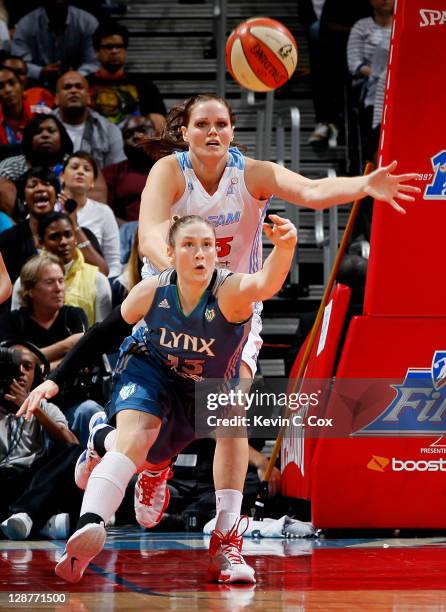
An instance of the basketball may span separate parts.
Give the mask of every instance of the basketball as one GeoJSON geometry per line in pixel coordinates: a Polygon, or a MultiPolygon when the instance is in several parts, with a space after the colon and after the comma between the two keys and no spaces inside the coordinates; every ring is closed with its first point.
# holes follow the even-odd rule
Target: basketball
{"type": "Polygon", "coordinates": [[[274,90],[286,83],[297,67],[298,55],[297,45],[293,36],[283,24],[275,20],[264,17],[257,17],[248,20],[238,25],[229,37],[226,46],[226,61],[228,69],[233,78],[244,88],[258,92],[264,92],[274,90]]]}

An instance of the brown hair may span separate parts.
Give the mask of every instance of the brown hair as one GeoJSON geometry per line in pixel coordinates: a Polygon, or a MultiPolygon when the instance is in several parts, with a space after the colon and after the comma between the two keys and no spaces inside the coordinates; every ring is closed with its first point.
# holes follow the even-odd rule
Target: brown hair
{"type": "Polygon", "coordinates": [[[174,218],[174,220],[169,230],[168,239],[168,244],[171,248],[175,248],[175,241],[176,235],[181,228],[196,222],[200,222],[206,225],[212,229],[213,235],[215,239],[215,230],[214,226],[211,222],[204,218],[197,215],[186,215],[186,216],[174,218]]]}
{"type": "Polygon", "coordinates": [[[42,255],[36,255],[30,258],[23,266],[21,270],[20,277],[21,287],[19,293],[19,299],[21,306],[30,307],[31,303],[31,299],[30,292],[37,283],[43,270],[50,265],[58,265],[61,269],[63,274],[65,273],[64,266],[60,259],[53,254],[49,253],[46,253],[42,255]]]}
{"type": "MultiPolygon", "coordinates": [[[[142,145],[147,154],[153,159],[157,160],[178,150],[183,151],[188,150],[189,146],[184,140],[181,129],[182,126],[187,126],[190,120],[191,114],[195,105],[212,100],[216,100],[225,106],[229,114],[231,125],[235,126],[235,115],[229,103],[223,98],[213,93],[202,93],[187,99],[184,103],[174,106],[167,115],[166,122],[161,136],[149,137],[144,140],[142,145]]],[[[232,143],[236,146],[236,143],[232,143]]]]}
{"type": "Polygon", "coordinates": [[[97,179],[98,175],[98,165],[96,161],[89,153],[85,151],[80,150],[70,154],[64,162],[63,167],[63,172],[69,163],[73,158],[77,158],[82,159],[86,161],[91,165],[93,172],[94,178],[97,179]]]}

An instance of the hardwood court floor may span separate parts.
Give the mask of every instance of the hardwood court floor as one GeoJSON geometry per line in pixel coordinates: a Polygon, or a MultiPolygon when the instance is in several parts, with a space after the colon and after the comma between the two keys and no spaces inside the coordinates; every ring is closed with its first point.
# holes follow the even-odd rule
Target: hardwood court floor
{"type": "Polygon", "coordinates": [[[208,538],[200,534],[168,533],[152,533],[135,528],[110,528],[106,547],[87,571],[80,583],[69,585],[54,575],[54,566],[64,547],[64,542],[33,541],[21,542],[0,541],[0,610],[26,609],[31,610],[47,609],[70,612],[154,611],[161,610],[189,611],[200,610],[237,612],[247,610],[277,611],[282,610],[338,610],[385,610],[400,612],[419,610],[446,611],[446,537],[402,539],[321,539],[299,540],[261,539],[245,538],[244,552],[249,562],[256,567],[257,585],[218,585],[205,582],[208,538]],[[67,594],[67,603],[55,605],[28,604],[25,609],[8,601],[8,593],[33,593],[42,592],[67,594]]]}

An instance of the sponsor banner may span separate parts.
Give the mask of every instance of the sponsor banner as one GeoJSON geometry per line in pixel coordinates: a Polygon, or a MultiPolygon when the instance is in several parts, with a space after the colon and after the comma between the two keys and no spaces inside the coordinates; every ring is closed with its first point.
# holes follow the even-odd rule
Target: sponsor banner
{"type": "Polygon", "coordinates": [[[403,459],[395,457],[390,458],[373,455],[369,462],[367,464],[367,469],[383,473],[396,472],[407,472],[411,473],[418,472],[446,472],[446,459],[430,460],[403,459]]]}

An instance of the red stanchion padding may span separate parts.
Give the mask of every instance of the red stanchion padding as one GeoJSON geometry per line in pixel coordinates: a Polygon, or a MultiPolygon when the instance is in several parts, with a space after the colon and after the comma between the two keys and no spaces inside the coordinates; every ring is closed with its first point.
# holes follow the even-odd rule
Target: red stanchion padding
{"type": "MultiPolygon", "coordinates": [[[[350,290],[346,285],[337,284],[333,290],[329,301],[325,309],[324,317],[306,368],[305,379],[302,386],[302,392],[311,392],[312,381],[324,380],[332,378],[335,359],[341,333],[344,323],[350,297],[350,290]]],[[[317,439],[305,437],[305,432],[302,427],[291,424],[284,438],[281,449],[281,469],[282,473],[281,484],[282,495],[309,500],[311,495],[311,463],[317,443],[317,439]]],[[[290,372],[290,381],[288,392],[290,391],[306,346],[306,341],[302,346],[290,372]]],[[[320,404],[308,414],[319,414],[324,408],[322,404],[327,398],[322,396],[320,404]]]]}
{"type": "Polygon", "coordinates": [[[384,113],[382,122],[379,165],[385,165],[396,159],[399,163],[397,172],[420,172],[420,180],[414,183],[422,189],[415,203],[400,202],[408,210],[404,217],[385,204],[376,201],[374,206],[370,256],[364,310],[365,314],[384,316],[446,316],[446,283],[442,282],[437,267],[444,258],[444,229],[446,225],[446,146],[442,119],[446,109],[446,88],[444,84],[444,72],[438,60],[446,55],[446,5],[444,0],[407,0],[396,3],[394,30],[390,50],[384,113]]]}

